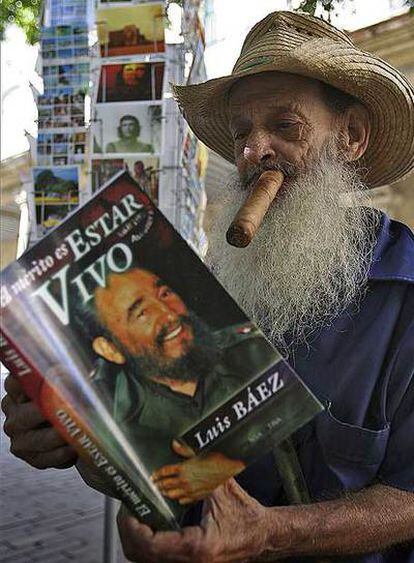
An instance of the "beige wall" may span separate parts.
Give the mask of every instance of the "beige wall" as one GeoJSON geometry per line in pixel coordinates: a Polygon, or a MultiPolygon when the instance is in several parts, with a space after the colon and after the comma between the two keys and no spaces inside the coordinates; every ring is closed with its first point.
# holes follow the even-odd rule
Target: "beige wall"
{"type": "Polygon", "coordinates": [[[20,205],[16,203],[16,199],[25,187],[21,178],[26,178],[30,177],[30,170],[31,162],[29,152],[27,152],[1,161],[0,166],[0,253],[0,270],[16,259],[20,220],[20,205]]]}
{"type": "MultiPolygon", "coordinates": [[[[412,83],[414,83],[414,16],[405,14],[372,26],[355,31],[351,35],[354,41],[362,50],[371,52],[379,56],[403,72],[412,83]]],[[[414,229],[414,174],[410,177],[391,186],[380,187],[372,191],[373,204],[387,212],[390,216],[408,225],[414,229]]]]}
{"type": "Polygon", "coordinates": [[[18,206],[14,205],[6,208],[2,206],[0,213],[0,222],[1,220],[0,229],[0,271],[7,265],[15,259],[17,251],[20,212],[18,206]]]}

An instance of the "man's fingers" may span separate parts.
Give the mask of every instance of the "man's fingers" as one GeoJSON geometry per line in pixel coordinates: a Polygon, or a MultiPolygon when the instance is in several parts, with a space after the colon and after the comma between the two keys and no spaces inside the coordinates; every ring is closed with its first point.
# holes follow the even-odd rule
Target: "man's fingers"
{"type": "Polygon", "coordinates": [[[56,459],[55,464],[52,466],[57,469],[65,469],[73,466],[76,462],[78,458],[78,453],[73,447],[69,445],[65,445],[60,447],[55,450],[54,454],[56,459]]]}
{"type": "Polygon", "coordinates": [[[15,403],[19,403],[28,402],[30,399],[25,393],[18,379],[14,375],[9,374],[6,378],[4,382],[4,387],[6,392],[12,399],[15,403]]]}
{"type": "Polygon", "coordinates": [[[226,481],[213,492],[213,497],[221,498],[230,496],[238,499],[241,501],[245,500],[250,501],[251,498],[248,494],[238,483],[232,476],[231,478],[226,481]]]}
{"type": "Polygon", "coordinates": [[[10,409],[12,409],[15,404],[15,403],[11,397],[9,394],[5,395],[1,401],[1,409],[6,416],[10,413],[10,409]]]}
{"type": "Polygon", "coordinates": [[[63,439],[53,427],[44,428],[27,431],[16,436],[13,440],[13,452],[16,456],[21,452],[30,452],[43,453],[51,451],[62,446],[66,446],[67,442],[63,439]]]}
{"type": "Polygon", "coordinates": [[[37,459],[38,463],[42,463],[46,465],[47,469],[51,467],[61,469],[73,466],[77,459],[78,455],[75,449],[72,446],[66,445],[57,448],[47,453],[37,454],[37,459]]]}
{"type": "Polygon", "coordinates": [[[180,488],[176,488],[178,489],[172,489],[168,491],[163,491],[164,496],[165,496],[171,499],[175,500],[188,495],[188,493],[182,489],[180,488]]]}
{"type": "Polygon", "coordinates": [[[186,528],[180,532],[158,532],[154,534],[149,527],[141,524],[129,514],[126,508],[122,505],[117,518],[119,532],[124,553],[128,560],[142,563],[177,562],[196,563],[206,563],[212,561],[211,550],[207,550],[204,540],[206,532],[198,527],[192,527],[186,528]]]}
{"type": "Polygon", "coordinates": [[[168,477],[179,474],[181,470],[181,464],[176,464],[178,465],[170,465],[164,466],[152,474],[152,480],[155,482],[165,477],[168,477]]]}
{"type": "Polygon", "coordinates": [[[2,402],[2,408],[6,416],[4,427],[5,434],[10,437],[10,450],[12,454],[39,469],[43,469],[51,467],[58,468],[66,468],[72,466],[76,461],[78,456],[75,450],[70,446],[66,442],[45,418],[38,407],[32,401],[27,401],[20,391],[20,384],[10,375],[5,386],[8,393],[2,402]]]}
{"type": "Polygon", "coordinates": [[[179,504],[189,504],[193,502],[199,498],[196,494],[189,496],[190,493],[180,479],[167,479],[164,481],[158,482],[157,486],[162,494],[168,498],[179,501],[179,504]],[[168,481],[169,482],[167,486],[163,485],[168,481]]]}
{"type": "Polygon", "coordinates": [[[174,439],[172,442],[172,447],[175,452],[176,453],[181,456],[186,458],[190,458],[195,456],[195,453],[189,446],[185,445],[174,439]]]}
{"type": "Polygon", "coordinates": [[[180,498],[178,501],[180,505],[186,505],[194,503],[197,499],[198,500],[195,496],[195,498],[192,498],[184,496],[185,497],[180,498]]]}
{"type": "Polygon", "coordinates": [[[177,488],[181,485],[183,485],[182,479],[175,477],[171,478],[165,478],[161,480],[158,480],[156,484],[158,488],[161,492],[166,491],[177,488]]]}
{"type": "Polygon", "coordinates": [[[122,503],[117,515],[117,524],[129,532],[137,535],[138,538],[144,539],[148,539],[154,537],[154,533],[149,526],[141,523],[131,514],[124,504],[122,503]]]}
{"type": "Polygon", "coordinates": [[[119,534],[125,557],[130,561],[150,561],[150,543],[153,536],[153,533],[149,527],[139,523],[128,511],[124,505],[122,505],[117,516],[117,522],[119,534]]]}
{"type": "Polygon", "coordinates": [[[76,451],[70,446],[62,446],[46,453],[28,452],[14,452],[13,448],[11,448],[12,453],[25,461],[37,469],[44,469],[53,467],[61,469],[69,467],[73,465],[77,458],[76,451]]]}
{"type": "Polygon", "coordinates": [[[180,533],[174,532],[167,532],[155,534],[152,544],[155,551],[159,556],[155,561],[166,561],[195,563],[211,563],[214,558],[213,549],[205,543],[205,532],[199,527],[186,527],[180,533]]]}
{"type": "Polygon", "coordinates": [[[46,420],[37,406],[31,402],[20,404],[14,404],[8,403],[6,407],[8,411],[6,420],[4,426],[4,431],[9,437],[13,437],[17,433],[27,430],[31,430],[46,422],[46,420]]]}

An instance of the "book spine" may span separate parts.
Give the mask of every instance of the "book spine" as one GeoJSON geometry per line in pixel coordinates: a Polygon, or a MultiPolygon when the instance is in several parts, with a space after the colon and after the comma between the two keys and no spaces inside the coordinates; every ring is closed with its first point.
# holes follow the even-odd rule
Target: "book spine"
{"type": "Polygon", "coordinates": [[[178,528],[176,522],[162,515],[150,500],[135,486],[131,484],[129,480],[113,459],[109,459],[103,448],[99,448],[99,441],[64,398],[57,388],[51,386],[33,364],[28,357],[13,341],[2,326],[0,330],[0,360],[10,372],[12,376],[17,378],[26,394],[39,408],[44,416],[56,429],[68,444],[73,446],[81,457],[98,468],[109,489],[117,496],[140,521],[156,528],[165,530],[178,528]]]}

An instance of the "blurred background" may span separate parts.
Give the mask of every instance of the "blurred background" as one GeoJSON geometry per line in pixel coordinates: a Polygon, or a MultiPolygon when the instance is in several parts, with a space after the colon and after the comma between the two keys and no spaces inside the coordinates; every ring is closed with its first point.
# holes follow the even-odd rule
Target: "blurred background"
{"type": "MultiPolygon", "coordinates": [[[[123,0],[119,1],[69,0],[1,0],[0,9],[1,61],[1,120],[0,207],[1,270],[122,169],[128,169],[193,248],[203,257],[207,249],[209,230],[219,195],[234,167],[198,142],[180,115],[171,95],[169,83],[195,83],[230,73],[249,28],[272,10],[302,9],[323,18],[348,31],[357,46],[382,57],[414,81],[414,9],[412,0],[260,0],[241,2],[237,0],[123,0]]],[[[38,472],[9,454],[7,438],[1,434],[0,529],[0,560],[6,562],[51,561],[57,563],[73,559],[79,562],[123,561],[110,527],[105,528],[104,497],[82,484],[75,470],[38,472]]],[[[372,189],[372,205],[387,211],[392,217],[414,227],[414,175],[399,184],[372,189]]]]}

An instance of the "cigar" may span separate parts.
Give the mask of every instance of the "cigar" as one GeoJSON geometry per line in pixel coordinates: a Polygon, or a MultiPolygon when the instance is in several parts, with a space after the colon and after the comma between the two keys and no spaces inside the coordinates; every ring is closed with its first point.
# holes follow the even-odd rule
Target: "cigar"
{"type": "Polygon", "coordinates": [[[254,187],[232,222],[226,234],[227,241],[230,245],[241,248],[248,246],[252,240],[261,224],[264,217],[281,186],[284,180],[284,174],[280,171],[269,170],[262,173],[254,187]]]}

